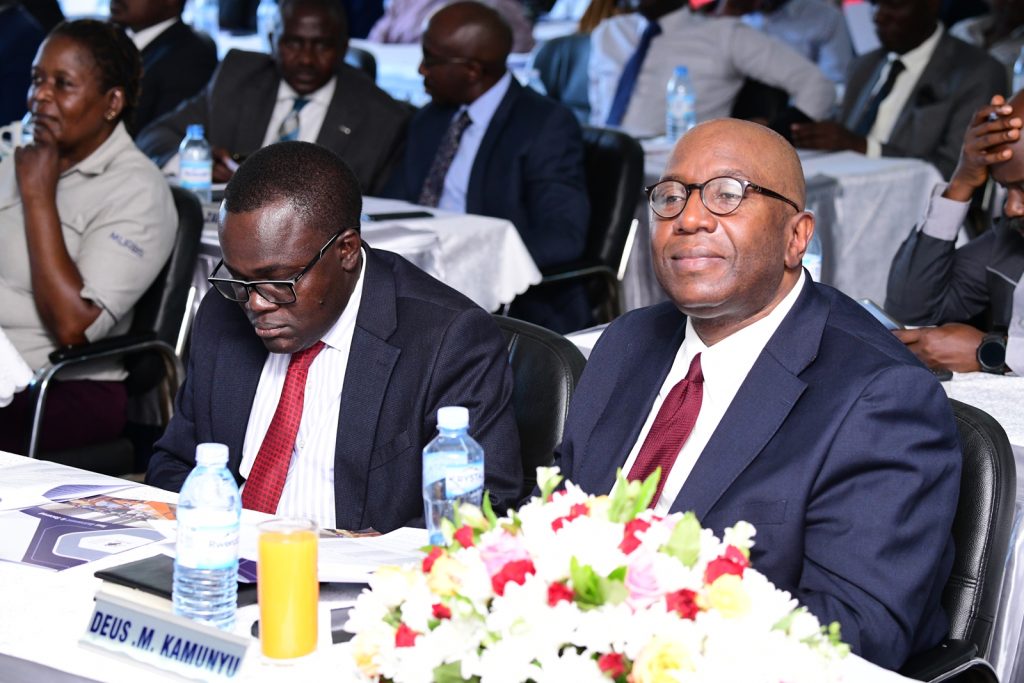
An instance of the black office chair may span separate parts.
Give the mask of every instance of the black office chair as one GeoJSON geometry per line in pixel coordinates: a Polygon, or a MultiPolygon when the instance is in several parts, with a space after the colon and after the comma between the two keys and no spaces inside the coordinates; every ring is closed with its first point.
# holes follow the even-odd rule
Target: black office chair
{"type": "Polygon", "coordinates": [[[581,32],[553,38],[542,45],[534,57],[533,66],[536,70],[548,96],[568,106],[582,126],[589,121],[590,110],[588,90],[588,63],[590,52],[590,35],[581,32]]]}
{"type": "Polygon", "coordinates": [[[595,307],[601,310],[600,322],[609,322],[623,312],[621,285],[637,229],[636,210],[643,186],[644,170],[644,153],[638,141],[621,131],[584,126],[583,130],[587,192],[590,203],[591,216],[583,259],[542,269],[540,288],[574,280],[595,281],[601,286],[593,294],[595,307]]]}
{"type": "Polygon", "coordinates": [[[950,621],[948,640],[937,647],[914,657],[900,670],[902,674],[920,681],[974,683],[999,683],[996,675],[984,657],[990,645],[999,599],[1013,519],[1016,484],[1015,464],[1010,444],[1003,428],[987,413],[967,404],[951,400],[961,442],[963,461],[959,500],[953,527],[955,557],[951,575],[945,586],[942,602],[950,621]]]}
{"type": "Polygon", "coordinates": [[[349,46],[344,58],[345,63],[367,74],[372,82],[376,80],[376,63],[374,55],[370,52],[354,46],[349,46]]]}
{"type": "Polygon", "coordinates": [[[202,206],[194,193],[177,187],[171,187],[178,216],[178,230],[173,250],[167,264],[135,306],[131,328],[127,334],[59,349],[49,355],[50,365],[37,372],[29,388],[34,411],[26,455],[108,474],[132,473],[134,464],[134,448],[130,439],[123,436],[114,442],[61,451],[39,452],[41,423],[50,382],[64,368],[99,359],[123,358],[128,375],[125,381],[129,396],[138,396],[161,386],[160,406],[163,425],[170,419],[173,399],[182,375],[181,363],[176,352],[185,336],[186,314],[195,293],[191,285],[203,224],[202,206]]]}
{"type": "Polygon", "coordinates": [[[494,319],[506,337],[513,377],[513,402],[520,439],[525,483],[524,494],[528,495],[536,486],[536,466],[551,466],[554,462],[554,450],[561,441],[570,400],[586,362],[579,350],[563,336],[545,328],[517,319],[494,314],[494,319]]]}

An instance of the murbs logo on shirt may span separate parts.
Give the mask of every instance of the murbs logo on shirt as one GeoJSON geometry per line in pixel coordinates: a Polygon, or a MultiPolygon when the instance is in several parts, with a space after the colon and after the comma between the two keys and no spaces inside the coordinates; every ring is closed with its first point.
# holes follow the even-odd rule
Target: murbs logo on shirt
{"type": "Polygon", "coordinates": [[[110,238],[133,253],[135,256],[142,257],[144,256],[144,250],[137,244],[133,241],[123,236],[119,233],[117,231],[110,233],[110,238]]]}

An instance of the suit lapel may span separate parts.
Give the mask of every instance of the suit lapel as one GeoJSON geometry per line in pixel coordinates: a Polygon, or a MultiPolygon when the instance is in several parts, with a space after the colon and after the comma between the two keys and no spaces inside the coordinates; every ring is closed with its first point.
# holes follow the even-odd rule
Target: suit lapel
{"type": "MultiPolygon", "coordinates": [[[[245,107],[246,113],[237,118],[238,123],[236,131],[229,135],[236,140],[233,151],[247,154],[252,153],[261,148],[277,102],[277,96],[281,78],[271,58],[267,57],[266,67],[272,71],[272,78],[252,78],[249,83],[252,89],[245,103],[226,103],[230,107],[245,107]]],[[[231,117],[234,121],[237,117],[231,117]]]]}
{"type": "Polygon", "coordinates": [[[672,512],[693,510],[702,520],[736,479],[760,453],[780,428],[806,387],[799,375],[816,357],[828,311],[827,301],[815,289],[808,279],[796,303],[757,359],[695,465],[671,508],[672,512]]]}
{"type": "Polygon", "coordinates": [[[908,127],[915,124],[914,117],[916,110],[928,104],[949,99],[945,92],[949,77],[948,70],[953,58],[951,54],[953,48],[949,34],[943,33],[931,57],[914,86],[893,127],[889,142],[896,142],[910,138],[908,127]]]}
{"type": "MultiPolygon", "coordinates": [[[[230,332],[222,333],[217,348],[217,359],[211,393],[211,409],[217,411],[223,410],[226,414],[225,418],[213,420],[213,424],[224,425],[225,433],[212,435],[215,440],[228,445],[230,457],[229,466],[235,473],[239,470],[246,431],[256,392],[268,352],[247,323],[230,332]]],[[[236,310],[224,313],[240,315],[236,305],[229,305],[236,310]]]]}
{"type": "Polygon", "coordinates": [[[590,463],[585,470],[573,474],[587,491],[609,492],[615,481],[616,470],[623,466],[644,424],[660,388],[672,365],[685,334],[685,317],[676,310],[666,308],[666,314],[656,322],[653,333],[633,342],[638,348],[626,351],[633,363],[620,365],[620,372],[611,395],[588,440],[584,452],[590,455],[582,461],[590,463]]]}
{"type": "MultiPolygon", "coordinates": [[[[854,129],[862,116],[871,98],[874,87],[877,83],[881,72],[887,62],[885,50],[879,50],[873,67],[870,71],[867,79],[859,88],[857,98],[851,109],[847,111],[843,124],[848,129],[854,129]]],[[[848,86],[852,92],[856,85],[852,83],[848,86]]]]}
{"type": "Polygon", "coordinates": [[[354,104],[347,84],[353,78],[362,77],[354,72],[354,68],[346,64],[339,65],[334,93],[325,115],[323,123],[317,137],[317,144],[329,148],[344,157],[351,140],[361,129],[366,111],[359,102],[354,104]]]}
{"type": "Polygon", "coordinates": [[[335,461],[335,489],[336,523],[339,528],[360,528],[365,511],[367,483],[379,415],[400,350],[387,342],[397,327],[395,284],[392,272],[367,247],[364,253],[367,260],[362,294],[341,398],[335,461]]]}
{"type": "MultiPolygon", "coordinates": [[[[466,213],[484,213],[484,188],[486,184],[485,175],[495,148],[502,137],[503,131],[522,92],[522,88],[516,79],[512,77],[508,90],[502,100],[489,123],[474,160],[467,190],[466,201],[466,213]]],[[[502,169],[503,173],[509,169],[502,169]]]]}

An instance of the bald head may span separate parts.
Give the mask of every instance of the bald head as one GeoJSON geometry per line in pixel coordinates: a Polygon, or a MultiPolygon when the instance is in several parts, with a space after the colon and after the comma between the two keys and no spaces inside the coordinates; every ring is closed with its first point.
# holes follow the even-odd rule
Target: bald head
{"type": "Polygon", "coordinates": [[[511,51],[513,38],[512,32],[509,26],[496,10],[478,2],[468,1],[460,1],[446,6],[434,14],[429,21],[428,30],[436,35],[447,36],[447,42],[457,53],[458,57],[478,61],[487,68],[498,68],[503,73],[505,63],[511,51]]]}

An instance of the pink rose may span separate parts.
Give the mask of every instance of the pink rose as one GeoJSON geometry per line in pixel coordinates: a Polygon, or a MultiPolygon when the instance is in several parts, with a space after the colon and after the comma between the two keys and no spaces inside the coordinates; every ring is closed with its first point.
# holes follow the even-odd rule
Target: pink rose
{"type": "Polygon", "coordinates": [[[627,603],[632,609],[637,610],[648,606],[660,598],[662,593],[658,584],[653,565],[649,556],[630,555],[632,562],[628,565],[624,584],[629,592],[627,603]]]}
{"type": "Polygon", "coordinates": [[[480,546],[480,554],[489,575],[493,576],[509,563],[518,560],[529,559],[529,555],[522,543],[520,537],[505,532],[496,537],[489,538],[487,544],[480,546]]]}

